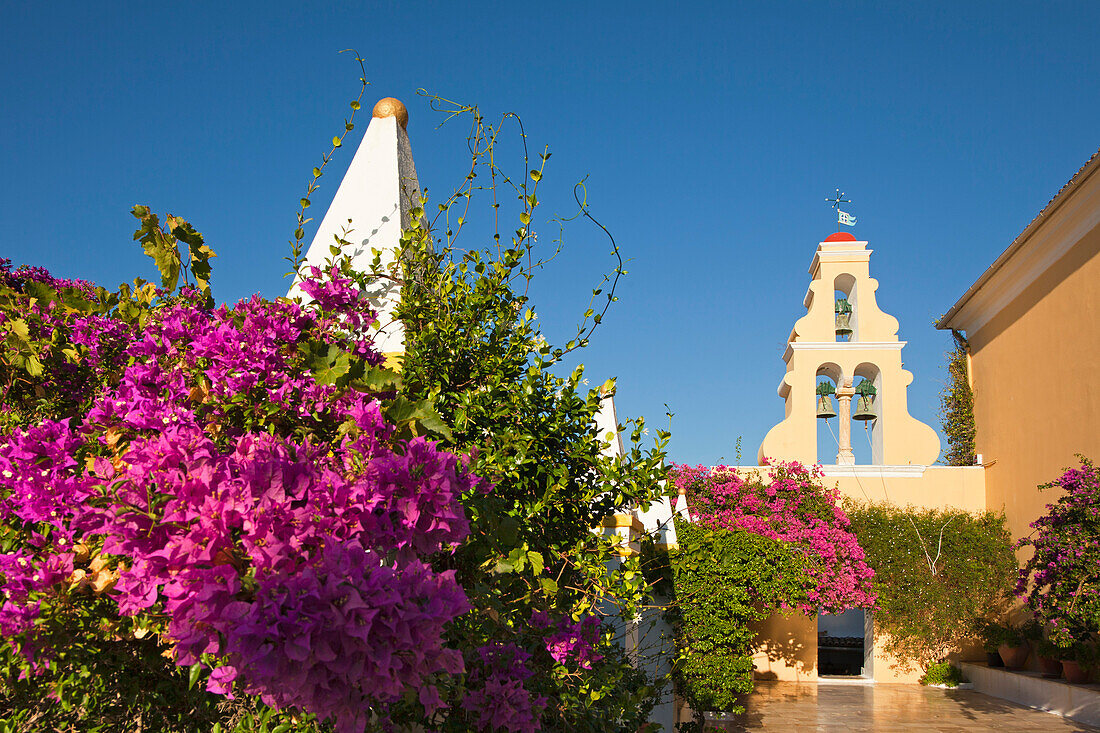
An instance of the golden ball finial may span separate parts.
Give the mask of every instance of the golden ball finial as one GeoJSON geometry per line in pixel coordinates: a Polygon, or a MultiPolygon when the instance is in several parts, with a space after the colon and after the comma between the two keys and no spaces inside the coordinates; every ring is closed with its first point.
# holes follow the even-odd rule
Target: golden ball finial
{"type": "Polygon", "coordinates": [[[407,128],[408,118],[408,112],[404,104],[398,99],[391,97],[387,97],[378,101],[374,107],[372,114],[373,118],[395,117],[402,128],[407,128]]]}

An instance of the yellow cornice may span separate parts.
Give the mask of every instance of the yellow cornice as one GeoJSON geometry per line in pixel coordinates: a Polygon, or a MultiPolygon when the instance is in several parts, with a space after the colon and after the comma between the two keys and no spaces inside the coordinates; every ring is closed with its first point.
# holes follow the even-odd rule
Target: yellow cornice
{"type": "Polygon", "coordinates": [[[644,525],[639,518],[631,514],[618,514],[603,518],[600,527],[611,528],[628,527],[639,533],[644,532],[644,525]]]}

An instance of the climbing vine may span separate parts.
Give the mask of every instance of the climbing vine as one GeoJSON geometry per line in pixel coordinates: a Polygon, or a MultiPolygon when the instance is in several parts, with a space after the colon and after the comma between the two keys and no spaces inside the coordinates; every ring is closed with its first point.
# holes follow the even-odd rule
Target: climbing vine
{"type": "Polygon", "coordinates": [[[954,347],[947,355],[947,365],[948,379],[940,398],[940,412],[942,429],[947,438],[949,448],[944,460],[948,465],[961,466],[975,465],[976,457],[975,441],[977,437],[973,411],[974,405],[973,393],[969,381],[967,358],[969,344],[964,336],[958,331],[952,330],[954,347]]]}
{"type": "Polygon", "coordinates": [[[701,710],[742,712],[739,696],[753,690],[753,650],[758,634],[754,624],[767,618],[780,606],[790,607],[806,604],[815,584],[807,573],[807,559],[794,545],[742,529],[712,529],[676,519],[678,547],[668,552],[677,601],[672,615],[680,645],[676,677],[678,691],[697,714],[694,730],[702,730],[701,710]]]}
{"type": "Polygon", "coordinates": [[[933,510],[878,504],[858,504],[851,502],[844,507],[852,528],[875,574],[873,582],[878,601],[875,617],[876,631],[887,635],[886,649],[906,666],[913,663],[923,667],[942,660],[969,638],[972,619],[997,616],[1008,603],[1015,579],[1016,563],[1004,515],[987,512],[974,515],[958,509],[933,510]]]}

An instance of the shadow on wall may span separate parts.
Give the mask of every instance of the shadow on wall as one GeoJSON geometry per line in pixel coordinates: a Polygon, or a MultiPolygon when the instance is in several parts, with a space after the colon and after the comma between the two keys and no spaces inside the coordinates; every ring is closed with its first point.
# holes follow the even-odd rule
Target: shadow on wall
{"type": "Polygon", "coordinates": [[[816,618],[811,619],[794,611],[782,613],[776,613],[764,621],[754,625],[759,640],[754,655],[755,678],[759,680],[772,680],[795,681],[817,678],[816,618]]]}
{"type": "MultiPolygon", "coordinates": [[[[891,636],[876,629],[874,636],[875,678],[881,681],[886,681],[910,684],[916,684],[923,673],[926,665],[914,659],[905,657],[899,658],[889,651],[891,636]]],[[[984,663],[987,658],[981,643],[976,640],[971,640],[957,649],[950,650],[944,657],[944,661],[957,665],[962,662],[984,663]]],[[[1029,659],[1030,665],[1038,669],[1033,659],[1029,659]]]]}

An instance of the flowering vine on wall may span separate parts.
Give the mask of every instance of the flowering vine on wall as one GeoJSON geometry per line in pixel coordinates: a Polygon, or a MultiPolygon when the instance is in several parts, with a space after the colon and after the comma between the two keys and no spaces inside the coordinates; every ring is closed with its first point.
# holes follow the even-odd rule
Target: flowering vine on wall
{"type": "Polygon", "coordinates": [[[838,492],[823,487],[820,480],[823,476],[820,466],[809,468],[797,462],[767,462],[767,478],[755,473],[744,475],[735,468],[719,466],[713,468],[680,466],[676,468],[676,487],[685,492],[693,515],[700,524],[712,529],[739,529],[790,544],[804,556],[808,575],[815,581],[805,600],[796,605],[804,613],[838,613],[857,607],[872,608],[875,601],[871,580],[874,575],[845,514],[838,504],[838,492]]]}

